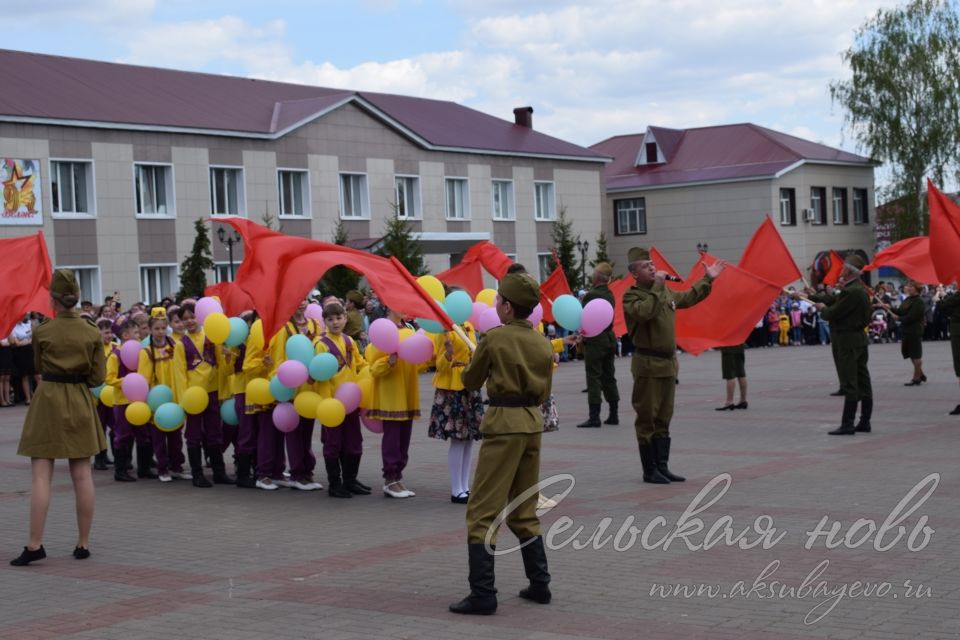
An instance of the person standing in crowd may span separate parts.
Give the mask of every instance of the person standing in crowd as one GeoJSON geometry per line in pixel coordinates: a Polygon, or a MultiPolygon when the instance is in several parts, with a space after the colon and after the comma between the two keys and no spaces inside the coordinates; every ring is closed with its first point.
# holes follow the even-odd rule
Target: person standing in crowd
{"type": "Polygon", "coordinates": [[[10,342],[13,346],[13,357],[14,367],[20,379],[22,393],[25,405],[29,406],[32,400],[33,380],[36,374],[34,363],[34,356],[32,342],[33,325],[28,314],[14,327],[10,337],[10,342]]]}
{"type": "Polygon", "coordinates": [[[802,328],[803,344],[808,345],[814,345],[818,344],[817,328],[818,324],[818,316],[815,308],[812,304],[805,309],[802,315],[802,328]]]}
{"type": "Polygon", "coordinates": [[[647,249],[635,246],[628,251],[629,271],[637,282],[624,293],[623,306],[627,326],[635,347],[631,368],[634,383],[632,401],[636,416],[635,427],[643,470],[643,480],[648,483],[665,484],[686,479],[671,472],[668,465],[671,442],[669,427],[673,413],[677,370],[676,364],[675,309],[692,307],[710,294],[712,281],[725,269],[725,262],[719,261],[705,267],[705,275],[688,291],[676,292],[664,286],[666,272],[658,271],[647,249]]]}
{"type": "MultiPolygon", "coordinates": [[[[97,400],[96,407],[97,413],[107,441],[112,452],[116,453],[114,435],[112,408],[97,400]]],[[[105,362],[112,352],[116,343],[112,327],[112,320],[105,318],[99,318],[96,323],[97,328],[100,333],[105,362]]],[[[106,448],[95,456],[93,469],[103,471],[108,470],[108,466],[114,464],[114,461],[109,459],[106,448]]]]}
{"type": "Polygon", "coordinates": [[[802,313],[799,302],[793,302],[790,310],[791,344],[795,346],[800,346],[803,344],[802,339],[802,313]]]}
{"type": "Polygon", "coordinates": [[[907,297],[896,309],[885,303],[877,304],[900,321],[902,339],[901,344],[901,353],[904,359],[910,359],[913,366],[913,375],[911,380],[903,386],[918,386],[927,381],[922,366],[922,343],[926,316],[924,303],[920,296],[921,285],[914,281],[909,281],[904,286],[907,297]]]}
{"type": "Polygon", "coordinates": [[[14,359],[13,354],[14,350],[9,337],[5,337],[0,340],[0,407],[9,407],[14,406],[12,394],[11,380],[14,372],[14,359]]]}
{"type": "Polygon", "coordinates": [[[364,338],[364,327],[363,316],[361,309],[365,308],[363,294],[356,290],[352,290],[346,293],[344,304],[346,319],[346,325],[343,330],[343,333],[359,344],[364,338]]]}
{"type": "Polygon", "coordinates": [[[747,394],[747,382],[745,368],[745,349],[744,344],[734,346],[720,347],[722,375],[726,385],[726,400],[723,406],[716,408],[717,411],[748,409],[747,394]],[[739,386],[740,402],[735,405],[734,400],[735,386],[739,386]]]}
{"type": "MultiPolygon", "coordinates": [[[[609,413],[604,425],[619,425],[618,413],[619,394],[615,374],[615,361],[617,349],[616,338],[612,324],[597,336],[582,338],[584,353],[589,415],[586,421],[575,426],[579,428],[599,428],[601,424],[600,416],[603,398],[609,404],[609,413]]],[[[601,262],[595,266],[592,276],[593,286],[584,298],[584,305],[595,299],[603,299],[615,306],[614,296],[608,286],[612,273],[612,268],[607,262],[601,262]]]]}
{"type": "MultiPolygon", "coordinates": [[[[941,310],[949,319],[950,339],[954,372],[960,384],[960,290],[956,290],[951,293],[946,293],[939,303],[941,310]]],[[[949,412],[949,415],[960,415],[960,403],[953,410],[949,412]]]]}
{"type": "MultiPolygon", "coordinates": [[[[837,292],[821,284],[819,290],[815,291],[809,287],[804,290],[808,295],[808,299],[814,304],[820,316],[819,324],[821,344],[825,335],[831,347],[831,352],[838,378],[840,378],[840,366],[838,349],[838,345],[834,339],[833,332],[833,328],[828,320],[823,313],[820,313],[821,305],[830,305],[836,302],[837,298],[837,292]]],[[[837,390],[829,395],[833,396],[841,396],[845,395],[841,382],[837,390]]],[[[838,286],[842,286],[843,271],[837,281],[838,286]]]]}
{"type": "Polygon", "coordinates": [[[775,346],[777,344],[779,328],[779,316],[776,305],[773,304],[765,315],[765,320],[768,338],[767,345],[769,347],[775,346]]]}
{"type": "Polygon", "coordinates": [[[36,402],[28,409],[17,454],[31,458],[32,473],[29,540],[20,556],[11,561],[12,566],[24,566],[46,557],[43,539],[51,492],[55,459],[68,459],[76,500],[78,539],[72,556],[77,559],[90,558],[89,541],[94,512],[95,494],[90,458],[107,447],[89,388],[103,384],[105,377],[105,362],[99,331],[73,310],[79,298],[79,286],[72,271],[59,269],[54,272],[50,288],[52,302],[56,317],[38,326],[33,337],[35,348],[34,362],[41,375],[36,402]]]}
{"type": "MultiPolygon", "coordinates": [[[[113,388],[113,402],[112,413],[115,465],[115,482],[133,482],[137,480],[127,472],[132,459],[134,443],[137,438],[133,427],[126,418],[126,409],[130,402],[122,390],[123,377],[137,370],[128,368],[121,357],[120,345],[114,344],[110,354],[106,359],[106,384],[113,388]]],[[[136,466],[138,479],[156,479],[157,477],[150,469],[149,463],[152,456],[152,448],[140,446],[138,441],[136,466]]],[[[139,330],[133,320],[126,320],[120,325],[119,332],[121,344],[129,340],[135,340],[139,330]]],[[[149,430],[145,437],[149,438],[149,430]]]]}

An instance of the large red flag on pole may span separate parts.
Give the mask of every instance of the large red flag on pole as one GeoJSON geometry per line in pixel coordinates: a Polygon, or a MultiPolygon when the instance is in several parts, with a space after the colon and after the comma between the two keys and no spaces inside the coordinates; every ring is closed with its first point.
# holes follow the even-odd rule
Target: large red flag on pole
{"type": "Polygon", "coordinates": [[[829,254],[830,258],[830,266],[823,278],[821,282],[827,285],[833,286],[836,285],[843,270],[844,259],[835,250],[831,249],[829,254]]]}
{"type": "Polygon", "coordinates": [[[930,214],[929,240],[930,256],[936,272],[938,282],[945,284],[951,283],[960,276],[960,207],[942,193],[932,182],[928,179],[928,202],[930,214]]]}
{"type": "Polygon", "coordinates": [[[741,269],[782,287],[803,278],[802,274],[770,217],[766,216],[746,247],[738,265],[741,269]]]}
{"type": "Polygon", "coordinates": [[[540,284],[541,304],[543,311],[543,317],[546,322],[554,322],[554,317],[552,313],[552,306],[554,301],[561,295],[573,295],[567,279],[562,265],[559,260],[555,250],[553,250],[553,255],[555,263],[555,269],[545,281],[540,284]]]}
{"type": "Polygon", "coordinates": [[[0,289],[0,337],[7,337],[28,311],[35,311],[51,317],[54,313],[50,299],[49,285],[52,278],[52,268],[42,232],[38,232],[34,235],[0,240],[0,282],[4,283],[0,289]]]}
{"type": "Polygon", "coordinates": [[[460,286],[470,293],[473,298],[484,288],[482,268],[498,280],[502,278],[513,261],[498,247],[489,241],[481,241],[471,246],[458,264],[443,272],[436,274],[437,278],[446,284],[460,286]]]}
{"type": "Polygon", "coordinates": [[[930,254],[930,238],[926,236],[918,236],[899,241],[876,253],[872,262],[866,266],[864,270],[871,270],[883,266],[888,266],[896,268],[912,279],[922,283],[931,284],[940,282],[930,254]]]}

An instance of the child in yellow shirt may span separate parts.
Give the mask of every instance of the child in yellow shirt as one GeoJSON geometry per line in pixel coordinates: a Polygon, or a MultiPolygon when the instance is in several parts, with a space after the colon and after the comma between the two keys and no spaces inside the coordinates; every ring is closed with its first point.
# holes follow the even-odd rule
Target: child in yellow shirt
{"type": "MultiPolygon", "coordinates": [[[[115,337],[113,333],[113,321],[107,318],[100,318],[96,323],[101,335],[105,359],[109,357],[113,350],[115,343],[115,337]]],[[[113,450],[113,413],[111,408],[98,401],[96,406],[98,415],[107,440],[110,444],[111,450],[113,450]]],[[[95,456],[94,469],[102,471],[108,470],[108,466],[115,463],[107,457],[107,451],[105,450],[95,456]]]]}
{"type": "MultiPolygon", "coordinates": [[[[165,311],[160,307],[152,312],[148,322],[150,334],[148,345],[140,351],[138,371],[147,381],[151,388],[160,385],[167,385],[171,390],[175,388],[174,371],[174,340],[166,334],[168,324],[165,311]]],[[[171,482],[173,478],[192,479],[190,474],[184,472],[183,466],[184,462],[182,433],[180,429],[170,432],[161,431],[154,423],[142,428],[151,430],[151,438],[157,463],[157,474],[161,482],[171,482]]]]}
{"type": "MultiPolygon", "coordinates": [[[[127,468],[132,456],[135,435],[134,428],[126,419],[125,412],[129,402],[122,390],[122,380],[124,376],[135,371],[126,367],[120,356],[120,346],[115,344],[107,358],[105,384],[112,387],[114,396],[113,417],[113,436],[115,451],[115,480],[119,482],[133,482],[137,480],[128,473],[127,468]]],[[[144,446],[137,446],[137,477],[154,479],[158,477],[150,471],[149,464],[152,451],[144,446]]],[[[122,343],[136,338],[138,331],[137,325],[132,320],[127,320],[120,326],[119,335],[122,343]]],[[[146,433],[149,439],[149,429],[146,433]]]]}

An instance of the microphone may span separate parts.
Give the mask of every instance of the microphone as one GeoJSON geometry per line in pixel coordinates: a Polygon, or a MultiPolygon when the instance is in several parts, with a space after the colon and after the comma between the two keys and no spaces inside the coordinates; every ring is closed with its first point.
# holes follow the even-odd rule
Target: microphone
{"type": "Polygon", "coordinates": [[[670,274],[666,274],[664,278],[666,281],[677,282],[681,282],[684,281],[680,278],[676,276],[670,274]]]}

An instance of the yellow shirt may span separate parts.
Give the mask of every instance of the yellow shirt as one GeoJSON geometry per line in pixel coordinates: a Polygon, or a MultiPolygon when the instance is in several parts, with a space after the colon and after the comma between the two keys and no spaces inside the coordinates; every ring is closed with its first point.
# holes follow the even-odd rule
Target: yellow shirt
{"type": "Polygon", "coordinates": [[[120,359],[118,354],[111,352],[107,358],[106,363],[106,371],[105,384],[114,388],[114,406],[130,404],[130,400],[126,398],[122,391],[122,378],[119,373],[120,367],[120,359]]]}
{"type": "MultiPolygon", "coordinates": [[[[472,354],[468,346],[454,331],[433,335],[436,372],[432,381],[434,388],[446,390],[459,391],[464,389],[461,375],[464,367],[470,361],[472,354]],[[452,342],[453,350],[452,360],[448,360],[446,356],[445,343],[448,339],[452,342]]],[[[477,340],[475,329],[468,322],[463,325],[464,333],[476,346],[477,340]]]]}
{"type": "MultiPolygon", "coordinates": [[[[361,354],[356,341],[351,339],[351,362],[349,368],[344,361],[340,361],[340,367],[338,371],[330,380],[317,384],[317,391],[328,398],[338,386],[346,382],[356,382],[368,368],[368,364],[361,354]]],[[[325,337],[331,340],[339,350],[341,354],[346,355],[346,346],[343,333],[339,334],[325,333],[325,337]]],[[[314,342],[316,354],[330,353],[328,346],[318,337],[314,342]]]]}
{"type": "MultiPolygon", "coordinates": [[[[312,343],[320,336],[321,330],[319,323],[312,319],[308,319],[302,330],[298,329],[292,321],[288,321],[285,326],[272,337],[269,344],[269,352],[272,362],[269,371],[268,379],[275,375],[281,363],[287,360],[285,348],[287,340],[297,333],[304,335],[310,339],[312,343]]],[[[325,383],[316,383],[309,381],[297,388],[296,393],[309,390],[329,396],[329,385],[325,383]]]]}
{"type": "MultiPolygon", "coordinates": [[[[151,388],[160,384],[168,386],[173,390],[176,385],[174,371],[174,345],[164,345],[157,347],[146,347],[141,350],[139,356],[138,372],[145,377],[151,388]]],[[[179,399],[175,394],[175,400],[179,399]]]]}
{"type": "Polygon", "coordinates": [[[372,406],[368,411],[370,418],[377,419],[399,421],[412,420],[420,417],[419,398],[419,383],[417,370],[418,366],[406,362],[398,358],[395,365],[391,366],[388,361],[390,355],[379,350],[373,344],[369,344],[364,354],[374,380],[372,406]]]}
{"type": "MultiPolygon", "coordinates": [[[[193,370],[187,370],[186,352],[182,340],[175,342],[174,360],[175,397],[180,398],[186,389],[195,386],[199,386],[209,393],[218,391],[220,383],[219,370],[223,364],[222,350],[218,347],[214,346],[216,365],[212,365],[203,359],[193,370]]],[[[205,339],[203,331],[199,331],[193,334],[185,334],[192,343],[202,358],[205,339]]]]}
{"type": "MultiPolygon", "coordinates": [[[[269,368],[263,360],[267,354],[261,319],[257,319],[251,326],[245,345],[245,354],[242,369],[242,374],[235,376],[235,383],[241,384],[244,393],[246,386],[251,380],[258,378],[268,378],[269,368]]],[[[245,398],[245,414],[249,415],[263,412],[269,410],[272,405],[256,405],[245,398]]]]}

